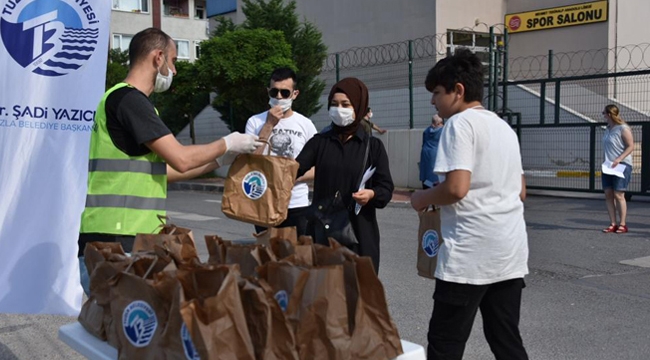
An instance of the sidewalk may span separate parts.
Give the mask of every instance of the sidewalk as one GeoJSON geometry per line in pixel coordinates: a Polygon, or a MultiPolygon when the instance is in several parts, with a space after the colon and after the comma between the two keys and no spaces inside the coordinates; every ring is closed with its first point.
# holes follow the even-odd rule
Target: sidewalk
{"type": "MultiPolygon", "coordinates": [[[[222,194],[224,186],[224,178],[201,178],[199,179],[195,179],[177,182],[168,184],[168,190],[173,191],[177,190],[192,191],[217,192],[222,194]]],[[[411,192],[409,189],[401,188],[396,188],[393,193],[393,196],[391,202],[394,205],[410,206],[410,200],[411,192]]],[[[311,184],[310,185],[310,192],[312,191],[311,184]]]]}

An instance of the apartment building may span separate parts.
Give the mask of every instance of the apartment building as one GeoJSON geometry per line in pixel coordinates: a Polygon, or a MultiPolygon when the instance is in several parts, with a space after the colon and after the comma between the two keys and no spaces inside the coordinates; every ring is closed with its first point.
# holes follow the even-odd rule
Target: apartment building
{"type": "Polygon", "coordinates": [[[138,32],[149,27],[156,27],[161,29],[173,38],[177,46],[179,60],[194,61],[200,56],[200,42],[209,38],[209,30],[206,4],[206,0],[112,0],[111,29],[111,38],[110,42],[111,48],[124,50],[128,49],[132,37],[138,32]]]}

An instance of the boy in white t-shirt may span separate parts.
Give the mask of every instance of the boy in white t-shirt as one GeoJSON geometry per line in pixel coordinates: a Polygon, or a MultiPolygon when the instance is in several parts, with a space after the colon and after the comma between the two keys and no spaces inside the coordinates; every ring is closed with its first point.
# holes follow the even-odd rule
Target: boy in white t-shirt
{"type": "MultiPolygon", "coordinates": [[[[312,121],[299,113],[292,110],[292,103],[300,93],[296,88],[296,75],[294,71],[288,68],[278,68],[271,74],[270,85],[268,89],[270,110],[253,116],[246,123],[245,134],[258,135],[260,139],[268,139],[271,146],[271,155],[295,159],[299,154],[304,146],[317,132],[312,121]]],[[[297,180],[292,192],[287,219],[277,227],[297,226],[298,235],[306,235],[307,211],[309,204],[309,192],[308,185],[304,182],[313,179],[313,168],[297,180]]],[[[255,153],[267,153],[265,147],[260,147],[255,153]]],[[[265,231],[263,227],[255,226],[256,232],[265,231]]]]}
{"type": "Polygon", "coordinates": [[[523,278],[527,273],[528,246],[523,204],[525,189],[519,144],[515,133],[505,121],[481,106],[484,76],[480,59],[468,50],[459,50],[452,56],[439,61],[428,73],[424,86],[433,94],[431,102],[437,109],[440,116],[448,119],[441,136],[434,170],[440,177],[440,184],[433,188],[414,192],[411,201],[413,208],[419,211],[430,205],[441,205],[441,234],[444,241],[439,249],[433,310],[428,331],[428,359],[461,359],[478,309],[481,311],[485,336],[496,359],[528,359],[519,331],[520,306],[522,289],[525,285],[523,278]]]}

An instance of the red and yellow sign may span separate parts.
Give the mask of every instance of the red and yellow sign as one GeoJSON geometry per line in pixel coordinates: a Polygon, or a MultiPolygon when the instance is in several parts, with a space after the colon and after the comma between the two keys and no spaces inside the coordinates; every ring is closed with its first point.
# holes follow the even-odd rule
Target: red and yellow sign
{"type": "Polygon", "coordinates": [[[516,33],[539,30],[601,22],[607,21],[608,11],[608,1],[605,0],[544,9],[520,13],[506,14],[505,19],[505,23],[510,33],[516,33]]]}

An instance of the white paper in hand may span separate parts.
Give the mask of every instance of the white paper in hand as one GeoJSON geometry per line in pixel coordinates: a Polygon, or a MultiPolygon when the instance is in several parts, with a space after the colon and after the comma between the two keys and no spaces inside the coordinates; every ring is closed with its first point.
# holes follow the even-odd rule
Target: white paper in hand
{"type": "Polygon", "coordinates": [[[612,162],[606,160],[602,165],[602,173],[610,175],[613,175],[618,177],[623,178],[625,177],[624,173],[625,169],[625,165],[619,163],[616,167],[612,168],[612,162]]]}
{"type": "MultiPolygon", "coordinates": [[[[362,179],[361,183],[359,187],[359,191],[365,189],[365,185],[366,183],[372,176],[375,172],[376,168],[374,167],[370,167],[372,168],[367,169],[362,178],[362,179]]],[[[358,203],[356,203],[355,206],[355,215],[358,215],[360,211],[362,206],[358,203]]]]}

